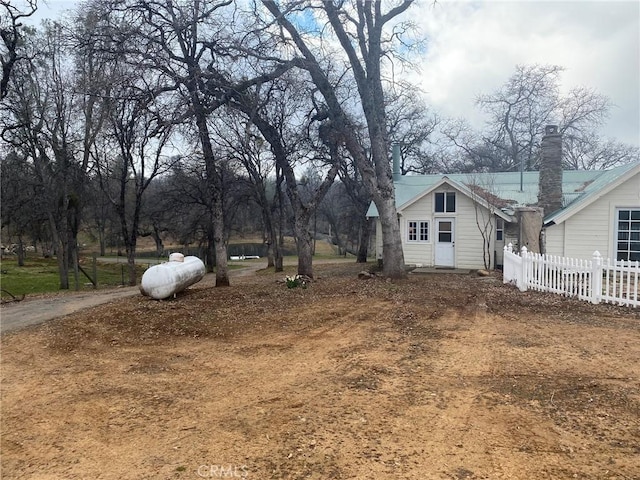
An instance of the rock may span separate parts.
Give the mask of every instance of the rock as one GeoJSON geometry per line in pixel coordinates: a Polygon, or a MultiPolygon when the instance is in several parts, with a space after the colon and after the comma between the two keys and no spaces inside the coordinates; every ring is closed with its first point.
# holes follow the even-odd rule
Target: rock
{"type": "Polygon", "coordinates": [[[491,272],[487,271],[489,270],[480,269],[482,270],[478,270],[477,273],[478,276],[486,277],[491,275],[491,272]]]}

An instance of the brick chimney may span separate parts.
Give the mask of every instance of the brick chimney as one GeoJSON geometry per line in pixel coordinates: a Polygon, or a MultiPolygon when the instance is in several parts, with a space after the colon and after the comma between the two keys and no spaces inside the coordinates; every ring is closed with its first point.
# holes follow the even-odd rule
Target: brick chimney
{"type": "Polygon", "coordinates": [[[562,208],[562,137],[558,130],[558,125],[547,125],[545,128],[545,134],[542,139],[541,146],[541,157],[539,169],[539,181],[538,204],[543,210],[543,215],[546,216],[562,208]]]}

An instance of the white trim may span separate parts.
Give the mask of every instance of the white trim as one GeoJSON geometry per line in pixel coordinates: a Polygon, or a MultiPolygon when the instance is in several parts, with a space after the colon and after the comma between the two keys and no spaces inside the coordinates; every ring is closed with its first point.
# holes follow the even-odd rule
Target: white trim
{"type": "Polygon", "coordinates": [[[456,218],[452,216],[446,217],[436,217],[434,220],[434,266],[456,267],[457,263],[457,253],[455,248],[456,236],[456,218]],[[451,243],[452,264],[438,264],[438,257],[439,245],[445,245],[451,243]],[[451,223],[451,242],[439,242],[439,223],[442,221],[447,221],[451,223]]]}
{"type": "Polygon", "coordinates": [[[406,237],[406,244],[427,244],[431,243],[432,232],[431,229],[431,221],[423,219],[411,219],[407,218],[405,227],[406,237]],[[416,239],[412,241],[409,237],[410,233],[410,223],[416,222],[416,239]],[[421,228],[421,224],[427,224],[427,240],[421,240],[420,238],[421,228]]]}
{"type": "MultiPolygon", "coordinates": [[[[397,211],[400,212],[406,209],[445,184],[474,201],[474,197],[471,191],[465,186],[455,181],[450,179],[446,176],[443,176],[442,179],[437,182],[433,185],[427,188],[414,197],[403,204],[397,207],[397,211]]],[[[495,206],[490,206],[486,200],[482,198],[478,198],[477,201],[480,205],[488,209],[492,207],[495,211],[494,213],[510,223],[514,221],[513,217],[504,212],[499,208],[495,206]]],[[[458,200],[456,200],[456,208],[458,205],[458,200]]],[[[435,213],[435,204],[433,209],[435,213]]],[[[441,214],[445,214],[448,212],[444,212],[441,214]]],[[[454,212],[449,212],[450,215],[454,212]]]]}
{"type": "Polygon", "coordinates": [[[454,189],[453,190],[449,190],[433,191],[433,211],[434,215],[456,215],[458,206],[458,201],[456,193],[461,193],[454,189]],[[443,211],[437,211],[437,201],[436,197],[440,194],[444,195],[443,196],[443,211]],[[450,211],[447,210],[447,204],[448,206],[447,198],[448,194],[453,194],[453,204],[454,210],[450,211]]]}
{"type": "MultiPolygon", "coordinates": [[[[614,209],[614,213],[613,217],[614,221],[614,232],[612,238],[612,245],[613,255],[610,257],[616,261],[617,261],[619,251],[618,247],[619,239],[618,240],[619,232],[619,222],[624,220],[619,220],[619,215],[620,211],[636,211],[640,212],[640,207],[632,206],[633,207],[617,206],[614,209]]],[[[636,232],[628,228],[629,235],[636,232]]],[[[629,218],[628,222],[636,221],[640,221],[640,220],[633,220],[629,218]]],[[[630,238],[626,240],[627,243],[632,242],[630,238]]],[[[638,230],[639,235],[640,234],[640,230],[638,230]]]]}
{"type": "MultiPolygon", "coordinates": [[[[636,175],[640,174],[640,163],[639,163],[628,171],[621,174],[615,179],[599,190],[588,196],[579,198],[563,209],[558,213],[551,216],[543,225],[547,225],[551,222],[554,224],[558,224],[564,222],[568,219],[596,201],[600,199],[610,192],[615,188],[629,180],[636,175]]],[[[640,175],[637,180],[640,188],[640,175]]]]}
{"type": "Polygon", "coordinates": [[[500,217],[496,215],[494,221],[495,219],[495,239],[494,237],[495,242],[500,242],[504,243],[505,225],[505,220],[500,217]],[[502,228],[498,228],[498,220],[502,220],[502,228]],[[500,239],[497,238],[498,232],[501,232],[502,238],[500,239]]]}

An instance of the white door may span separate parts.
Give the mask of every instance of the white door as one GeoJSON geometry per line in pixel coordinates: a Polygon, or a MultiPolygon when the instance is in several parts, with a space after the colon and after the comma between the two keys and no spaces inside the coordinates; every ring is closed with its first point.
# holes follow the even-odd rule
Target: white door
{"type": "Polygon", "coordinates": [[[435,266],[455,267],[455,255],[454,251],[455,245],[455,234],[454,225],[455,223],[453,218],[436,218],[436,232],[435,255],[435,266]]]}

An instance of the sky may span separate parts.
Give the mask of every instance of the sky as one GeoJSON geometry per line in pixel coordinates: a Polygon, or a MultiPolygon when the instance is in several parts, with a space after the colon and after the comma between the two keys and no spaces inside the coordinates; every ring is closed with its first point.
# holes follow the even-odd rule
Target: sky
{"type": "MultiPolygon", "coordinates": [[[[561,77],[561,88],[565,91],[578,86],[588,87],[608,97],[613,104],[608,121],[601,130],[601,134],[640,147],[640,2],[636,0],[620,1],[517,1],[418,0],[408,13],[427,39],[425,50],[417,60],[419,71],[406,74],[426,92],[428,105],[443,116],[468,119],[474,127],[481,127],[484,119],[474,101],[479,94],[489,94],[500,88],[514,72],[517,64],[561,65],[565,70],[561,77]]],[[[39,0],[38,18],[58,18],[67,9],[72,8],[79,2],[72,0],[39,0]]]]}
{"type": "Polygon", "coordinates": [[[561,89],[565,91],[578,86],[587,87],[607,96],[614,105],[607,123],[602,129],[602,135],[640,147],[640,1],[490,1],[476,2],[445,0],[422,0],[420,4],[421,17],[413,17],[427,37],[426,49],[419,74],[411,75],[427,94],[428,103],[444,115],[467,118],[476,126],[481,126],[484,119],[475,105],[477,94],[491,94],[501,87],[515,71],[517,64],[559,65],[566,68],[561,77],[561,89]]]}

